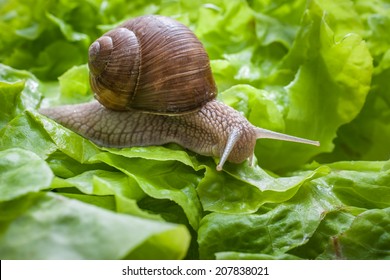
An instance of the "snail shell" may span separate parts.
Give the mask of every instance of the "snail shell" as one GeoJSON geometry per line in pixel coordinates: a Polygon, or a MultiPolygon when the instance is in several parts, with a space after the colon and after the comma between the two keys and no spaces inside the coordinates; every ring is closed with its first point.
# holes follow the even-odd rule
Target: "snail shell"
{"type": "Polygon", "coordinates": [[[115,110],[135,109],[160,114],[178,114],[197,110],[209,101],[215,98],[217,91],[210,67],[209,58],[203,46],[190,29],[175,20],[161,16],[143,16],[128,21],[116,28],[106,33],[90,45],[89,54],[90,82],[97,100],[107,108],[115,110]]]}

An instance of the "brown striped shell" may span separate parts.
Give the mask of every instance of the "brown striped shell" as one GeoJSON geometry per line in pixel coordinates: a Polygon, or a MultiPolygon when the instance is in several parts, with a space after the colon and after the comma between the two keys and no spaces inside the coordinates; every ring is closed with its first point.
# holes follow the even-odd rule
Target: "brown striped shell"
{"type": "Polygon", "coordinates": [[[90,82],[96,98],[99,102],[109,109],[118,110],[135,109],[160,114],[178,114],[196,110],[209,101],[215,98],[217,91],[211,70],[208,56],[203,46],[191,30],[182,24],[170,18],[155,15],[135,18],[106,33],[90,45],[89,54],[90,82]]]}

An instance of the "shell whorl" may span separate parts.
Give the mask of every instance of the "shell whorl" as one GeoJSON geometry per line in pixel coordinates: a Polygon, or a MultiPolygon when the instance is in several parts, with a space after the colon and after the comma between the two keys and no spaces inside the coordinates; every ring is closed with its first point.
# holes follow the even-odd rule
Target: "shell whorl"
{"type": "Polygon", "coordinates": [[[189,112],[199,108],[209,101],[215,98],[217,91],[215,83],[212,75],[208,56],[203,46],[190,29],[175,20],[161,16],[143,16],[128,21],[117,28],[108,32],[98,39],[90,46],[89,53],[90,82],[97,100],[107,108],[117,110],[136,109],[161,114],[173,114],[189,112]]]}
{"type": "Polygon", "coordinates": [[[129,97],[129,93],[134,92],[137,83],[140,60],[139,53],[139,45],[135,34],[131,31],[125,28],[117,28],[101,37],[90,46],[89,51],[90,85],[95,93],[96,99],[107,108],[117,110],[125,110],[129,97]]]}

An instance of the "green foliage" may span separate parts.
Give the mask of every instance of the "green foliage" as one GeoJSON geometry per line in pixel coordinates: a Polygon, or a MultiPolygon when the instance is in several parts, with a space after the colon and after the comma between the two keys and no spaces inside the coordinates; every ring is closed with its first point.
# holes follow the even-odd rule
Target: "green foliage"
{"type": "Polygon", "coordinates": [[[100,1],[47,1],[12,0],[0,3],[0,216],[0,259],[7,259],[352,259],[390,259],[390,145],[390,86],[389,82],[390,68],[390,9],[387,1],[350,0],[244,1],[215,0],[211,1],[100,1]],[[38,113],[40,107],[83,102],[93,98],[88,82],[87,52],[89,44],[103,32],[129,18],[150,13],[170,16],[184,23],[194,31],[207,49],[220,93],[217,98],[241,112],[256,126],[321,141],[320,147],[270,140],[258,140],[254,167],[227,163],[222,172],[216,172],[213,159],[197,155],[173,144],[157,147],[139,147],[112,149],[100,147],[38,113]]]}

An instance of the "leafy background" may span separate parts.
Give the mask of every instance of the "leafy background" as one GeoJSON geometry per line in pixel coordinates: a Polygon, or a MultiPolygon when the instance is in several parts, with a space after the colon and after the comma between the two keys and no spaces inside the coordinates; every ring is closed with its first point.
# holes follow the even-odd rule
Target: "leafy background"
{"type": "Polygon", "coordinates": [[[386,0],[317,0],[179,1],[112,1],[96,0],[82,1],[11,0],[0,3],[0,259],[324,259],[390,259],[390,249],[390,78],[390,2],[386,0]],[[144,14],[159,14],[173,17],[190,27],[206,47],[219,90],[219,99],[241,111],[254,125],[320,141],[320,148],[271,140],[258,141],[255,153],[258,160],[256,166],[226,164],[223,172],[216,172],[214,159],[196,155],[174,144],[161,147],[110,149],[99,147],[36,112],[41,107],[91,100],[86,62],[88,45],[101,34],[127,19],[144,14]]]}

